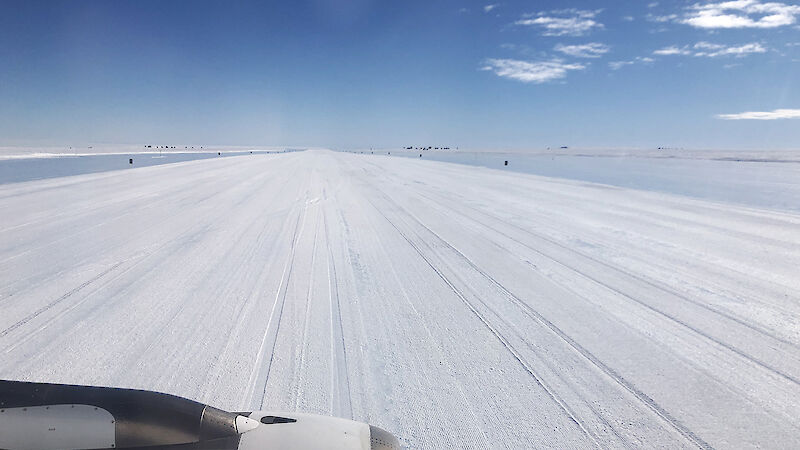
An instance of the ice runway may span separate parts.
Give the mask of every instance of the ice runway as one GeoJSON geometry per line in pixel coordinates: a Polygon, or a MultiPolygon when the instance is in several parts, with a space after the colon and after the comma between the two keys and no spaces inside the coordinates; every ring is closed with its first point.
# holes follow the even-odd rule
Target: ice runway
{"type": "Polygon", "coordinates": [[[800,439],[800,215],[614,187],[414,159],[311,151],[279,155],[251,155],[1,185],[0,201],[0,378],[145,388],[181,395],[231,410],[272,409],[330,414],[369,422],[389,430],[411,448],[646,447],[799,447],[800,439]]]}

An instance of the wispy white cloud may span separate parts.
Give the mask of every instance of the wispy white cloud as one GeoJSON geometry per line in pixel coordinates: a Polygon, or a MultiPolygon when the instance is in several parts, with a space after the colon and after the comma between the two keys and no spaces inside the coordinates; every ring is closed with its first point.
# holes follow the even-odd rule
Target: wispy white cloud
{"type": "Polygon", "coordinates": [[[680,17],[676,14],[656,15],[648,13],[645,17],[648,21],[652,22],[663,23],[670,22],[674,21],[680,17]]]}
{"type": "Polygon", "coordinates": [[[621,19],[626,22],[632,22],[636,19],[632,16],[628,15],[624,16],[621,19]]]}
{"type": "Polygon", "coordinates": [[[652,2],[647,5],[648,8],[654,8],[658,6],[660,4],[657,2],[652,2]]]}
{"type": "Polygon", "coordinates": [[[720,50],[725,48],[725,46],[721,44],[712,43],[704,41],[701,41],[694,44],[693,48],[698,49],[716,51],[720,50]]]}
{"type": "Polygon", "coordinates": [[[783,119],[800,118],[800,109],[776,109],[776,110],[764,112],[745,112],[733,114],[720,114],[715,116],[716,118],[726,120],[774,120],[783,119]]]}
{"type": "Polygon", "coordinates": [[[609,62],[609,68],[612,70],[618,70],[628,65],[630,65],[634,64],[634,61],[612,61],[614,62],[609,62]]]}
{"type": "Polygon", "coordinates": [[[488,4],[483,7],[484,12],[488,13],[497,8],[497,7],[501,5],[499,3],[496,3],[492,4],[488,4]]]}
{"type": "Polygon", "coordinates": [[[630,60],[617,61],[613,61],[608,63],[610,70],[618,70],[626,66],[633,65],[638,63],[645,64],[649,64],[654,63],[655,59],[648,57],[635,57],[634,59],[630,60]]]}
{"type": "Polygon", "coordinates": [[[578,63],[567,63],[558,59],[534,62],[510,59],[488,59],[485,66],[481,67],[481,70],[490,71],[501,77],[512,79],[527,83],[541,84],[550,81],[564,78],[569,71],[586,69],[586,65],[578,63]]]}
{"type": "Polygon", "coordinates": [[[774,2],[762,2],[758,0],[732,0],[715,3],[698,3],[689,7],[686,15],[681,22],[697,28],[711,29],[726,28],[772,28],[795,24],[796,16],[800,14],[800,6],[774,2]]]}
{"type": "Polygon", "coordinates": [[[543,30],[541,34],[545,36],[581,36],[586,34],[595,29],[599,29],[603,28],[603,24],[595,20],[599,10],[592,11],[588,10],[567,9],[526,15],[521,19],[515,22],[516,25],[539,27],[543,30]]]}
{"type": "Polygon", "coordinates": [[[759,43],[751,43],[738,46],[726,46],[718,44],[713,44],[706,42],[699,42],[694,45],[694,48],[701,50],[694,53],[694,56],[704,56],[711,57],[726,56],[730,55],[739,57],[755,53],[764,53],[768,50],[759,43]]]}
{"type": "Polygon", "coordinates": [[[710,57],[731,56],[742,57],[750,54],[761,53],[765,53],[768,49],[759,43],[750,43],[737,46],[730,46],[702,41],[690,46],[685,46],[681,47],[673,46],[666,47],[654,51],[653,54],[661,56],[682,55],[687,55],[698,57],[710,57]]]}
{"type": "Polygon", "coordinates": [[[598,58],[610,51],[610,47],[605,44],[593,42],[591,43],[576,45],[567,45],[559,44],[554,47],[555,50],[570,56],[584,58],[598,58]]]}
{"type": "Polygon", "coordinates": [[[679,48],[675,46],[664,47],[664,48],[653,51],[654,55],[664,56],[673,55],[690,55],[692,52],[684,48],[679,48]]]}

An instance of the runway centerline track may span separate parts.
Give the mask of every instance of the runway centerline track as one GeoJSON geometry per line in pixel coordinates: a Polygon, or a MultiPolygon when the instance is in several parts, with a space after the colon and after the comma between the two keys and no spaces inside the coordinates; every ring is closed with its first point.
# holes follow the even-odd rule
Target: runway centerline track
{"type": "Polygon", "coordinates": [[[793,448],[800,442],[800,215],[607,186],[414,159],[317,151],[275,155],[249,155],[1,185],[0,195],[0,378],[37,381],[108,385],[156,390],[185,396],[231,410],[265,409],[329,414],[369,422],[392,431],[410,448],[589,448],[594,447],[793,448]]]}

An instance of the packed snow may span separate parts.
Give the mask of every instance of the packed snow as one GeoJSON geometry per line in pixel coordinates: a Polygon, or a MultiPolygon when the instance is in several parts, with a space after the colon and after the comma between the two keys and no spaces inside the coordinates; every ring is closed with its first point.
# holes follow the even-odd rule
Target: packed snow
{"type": "Polygon", "coordinates": [[[651,190],[717,201],[800,212],[800,151],[721,151],[633,150],[625,151],[610,149],[556,149],[545,151],[510,152],[492,151],[388,151],[380,153],[458,163],[547,176],[587,181],[629,188],[651,190]]]}
{"type": "Polygon", "coordinates": [[[143,388],[176,394],[235,411],[263,409],[321,413],[365,421],[393,432],[409,448],[800,447],[800,215],[792,208],[746,205],[591,182],[411,158],[317,151],[246,155],[0,184],[0,378],[143,388]]]}
{"type": "Polygon", "coordinates": [[[50,153],[38,151],[22,151],[18,148],[11,148],[7,154],[0,153],[0,184],[19,182],[116,170],[129,169],[203,159],[256,154],[283,153],[296,150],[290,149],[268,150],[242,150],[238,148],[223,148],[207,151],[176,151],[172,150],[122,153],[120,148],[104,149],[95,153],[79,154],[50,153]]]}

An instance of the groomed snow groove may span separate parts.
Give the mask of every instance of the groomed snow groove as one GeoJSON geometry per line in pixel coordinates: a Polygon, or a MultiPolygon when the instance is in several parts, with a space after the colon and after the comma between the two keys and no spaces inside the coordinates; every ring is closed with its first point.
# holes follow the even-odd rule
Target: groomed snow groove
{"type": "Polygon", "coordinates": [[[393,432],[409,448],[630,448],[800,448],[800,215],[699,199],[424,160],[318,151],[285,154],[247,155],[0,185],[0,378],[144,388],[185,396],[231,410],[269,409],[330,414],[369,422],[393,432]]]}

